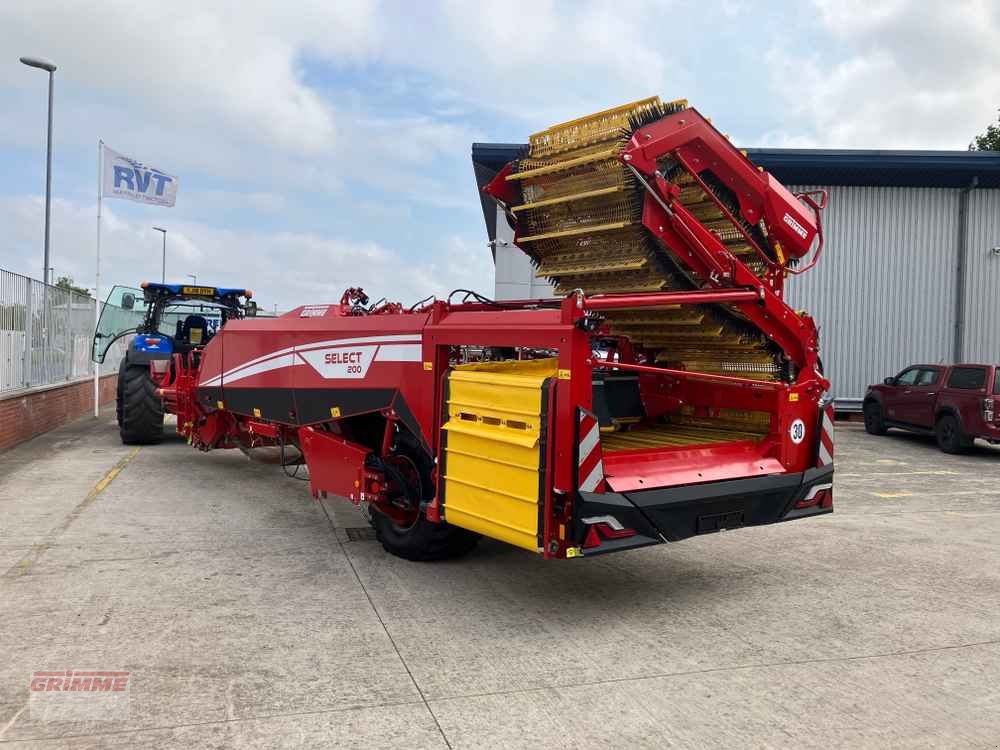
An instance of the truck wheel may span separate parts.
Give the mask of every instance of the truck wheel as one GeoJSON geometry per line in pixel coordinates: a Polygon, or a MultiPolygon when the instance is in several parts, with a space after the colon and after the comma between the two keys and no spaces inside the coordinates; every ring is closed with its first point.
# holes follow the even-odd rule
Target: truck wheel
{"type": "Polygon", "coordinates": [[[149,375],[149,367],[142,365],[126,365],[120,375],[121,402],[119,423],[121,440],[126,445],[154,444],[160,442],[163,437],[164,410],[162,400],[156,391],[156,387],[149,375]]]}
{"type": "Polygon", "coordinates": [[[881,407],[875,402],[869,402],[863,408],[865,429],[869,434],[882,436],[886,434],[887,430],[884,423],[881,407]]]}
{"type": "Polygon", "coordinates": [[[959,454],[967,452],[972,446],[972,442],[963,433],[958,419],[954,415],[946,414],[937,421],[935,428],[935,434],[939,448],[944,452],[952,454],[959,454]]]}
{"type": "Polygon", "coordinates": [[[405,454],[395,454],[384,461],[382,466],[392,507],[384,513],[373,506],[371,511],[372,521],[378,540],[387,552],[410,561],[433,561],[453,558],[468,554],[476,545],[480,535],[442,522],[434,523],[428,521],[420,505],[426,480],[415,461],[405,454]]]}

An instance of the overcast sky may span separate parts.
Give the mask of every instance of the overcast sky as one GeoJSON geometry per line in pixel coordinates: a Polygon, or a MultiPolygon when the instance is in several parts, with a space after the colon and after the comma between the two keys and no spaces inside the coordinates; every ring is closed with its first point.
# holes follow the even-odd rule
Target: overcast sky
{"type": "Polygon", "coordinates": [[[555,122],[654,94],[688,100],[742,146],[962,149],[995,118],[1000,101],[1000,2],[805,0],[754,3],[735,0],[676,2],[380,2],[373,0],[83,2],[45,1],[0,4],[0,9],[0,203],[0,267],[40,278],[45,134],[45,73],[19,65],[18,55],[46,56],[57,63],[52,261],[56,275],[71,275],[81,286],[93,286],[97,141],[181,177],[176,208],[156,208],[115,200],[105,201],[104,281],[127,283],[159,278],[160,238],[151,225],[168,227],[168,282],[196,272],[199,282],[251,287],[265,306],[335,301],[347,285],[363,285],[371,295],[409,302],[459,286],[492,292],[492,270],[470,159],[472,141],[517,142],[555,122]]]}

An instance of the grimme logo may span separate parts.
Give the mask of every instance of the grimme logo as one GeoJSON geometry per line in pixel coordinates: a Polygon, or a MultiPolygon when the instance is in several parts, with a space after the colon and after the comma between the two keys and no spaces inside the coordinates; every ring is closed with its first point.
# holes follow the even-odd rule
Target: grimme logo
{"type": "Polygon", "coordinates": [[[783,218],[783,221],[797,234],[803,239],[806,239],[808,234],[805,228],[793,218],[790,214],[786,213],[783,218]]]}
{"type": "Polygon", "coordinates": [[[32,674],[29,685],[29,704],[32,717],[44,721],[95,720],[124,719],[128,717],[130,676],[129,671],[109,671],[69,669],[60,671],[37,671],[32,674]]]}
{"type": "Polygon", "coordinates": [[[300,313],[300,317],[324,317],[329,309],[329,306],[323,305],[321,306],[305,306],[300,313]]]}

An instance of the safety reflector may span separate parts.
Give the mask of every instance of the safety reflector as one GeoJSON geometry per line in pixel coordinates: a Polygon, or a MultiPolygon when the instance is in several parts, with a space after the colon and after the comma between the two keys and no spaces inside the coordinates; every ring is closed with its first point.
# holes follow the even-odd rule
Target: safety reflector
{"type": "Polygon", "coordinates": [[[834,460],[834,409],[832,401],[821,408],[821,412],[817,466],[822,467],[833,464],[834,460]]]}
{"type": "Polygon", "coordinates": [[[802,509],[817,506],[824,508],[832,507],[833,496],[832,491],[832,483],[824,484],[814,485],[809,491],[805,497],[794,504],[795,509],[802,509]]]}
{"type": "Polygon", "coordinates": [[[611,540],[631,537],[636,535],[636,530],[628,528],[624,528],[618,520],[612,517],[606,517],[610,520],[596,522],[592,519],[583,519],[583,522],[589,526],[582,548],[588,549],[600,546],[603,540],[611,540]]]}
{"type": "Polygon", "coordinates": [[[599,423],[595,415],[581,406],[578,410],[577,464],[577,483],[580,490],[587,492],[603,492],[604,475],[599,423]]]}

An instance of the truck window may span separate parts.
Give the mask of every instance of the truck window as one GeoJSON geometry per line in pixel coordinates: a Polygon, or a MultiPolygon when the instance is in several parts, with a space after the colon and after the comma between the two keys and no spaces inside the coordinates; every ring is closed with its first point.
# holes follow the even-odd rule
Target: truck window
{"type": "Polygon", "coordinates": [[[986,370],[983,368],[967,367],[954,367],[948,379],[947,387],[951,388],[969,390],[980,390],[985,386],[986,376],[986,370]]]}
{"type": "Polygon", "coordinates": [[[994,389],[993,391],[994,395],[1000,395],[1000,365],[995,370],[995,378],[994,389]]]}
{"type": "Polygon", "coordinates": [[[916,384],[918,386],[928,386],[935,385],[939,378],[939,371],[935,369],[921,369],[916,384]]]}
{"type": "Polygon", "coordinates": [[[919,368],[911,368],[901,373],[896,379],[896,385],[914,385],[920,372],[919,368]]]}

